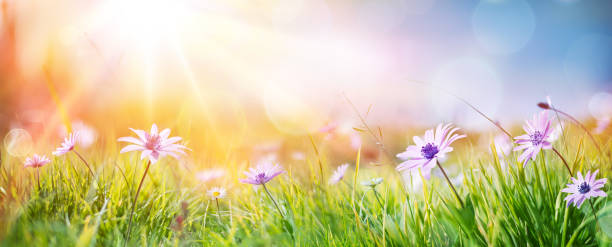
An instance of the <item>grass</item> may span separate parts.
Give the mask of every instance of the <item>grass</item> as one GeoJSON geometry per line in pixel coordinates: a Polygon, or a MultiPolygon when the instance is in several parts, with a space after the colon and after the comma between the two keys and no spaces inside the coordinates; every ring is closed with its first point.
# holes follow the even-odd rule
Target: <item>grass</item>
{"type": "MultiPolygon", "coordinates": [[[[524,168],[516,161],[516,155],[499,159],[495,152],[469,145],[458,146],[444,165],[457,164],[455,175],[462,172],[464,179],[456,186],[466,206],[461,207],[444,179],[434,176],[421,188],[404,188],[402,179],[389,162],[381,161],[382,167],[364,163],[360,154],[356,153],[349,172],[341,183],[331,186],[321,179],[321,170],[327,179],[337,163],[321,139],[305,137],[305,142],[319,145],[317,151],[307,155],[305,161],[282,162],[287,172],[266,185],[286,216],[281,216],[262,188],[241,184],[237,180],[247,165],[246,160],[228,159],[222,164],[231,172],[222,183],[228,188],[229,197],[220,201],[220,213],[215,203],[205,196],[205,192],[212,184],[201,185],[193,176],[193,170],[181,169],[178,161],[166,158],[151,167],[136,205],[131,240],[127,244],[133,246],[430,246],[601,246],[612,245],[612,208],[607,197],[593,200],[599,219],[597,224],[588,204],[580,208],[566,207],[561,190],[569,180],[569,174],[557,156],[548,149],[524,168]],[[385,181],[373,190],[360,185],[360,181],[373,177],[383,177],[385,181]]],[[[41,188],[37,187],[33,169],[22,169],[22,160],[9,157],[3,149],[0,173],[0,213],[2,246],[120,246],[125,244],[129,214],[136,189],[146,164],[134,154],[117,154],[118,143],[81,152],[94,169],[95,177],[90,176],[87,169],[75,155],[56,158],[40,170],[41,188]]],[[[599,153],[577,129],[570,129],[557,145],[574,171],[600,170],[600,177],[610,178],[611,161],[608,155],[599,153]]],[[[610,153],[610,138],[600,135],[605,153],[610,153]]],[[[392,151],[399,151],[405,143],[398,144],[392,151]]],[[[607,184],[603,191],[610,191],[607,184]]]]}

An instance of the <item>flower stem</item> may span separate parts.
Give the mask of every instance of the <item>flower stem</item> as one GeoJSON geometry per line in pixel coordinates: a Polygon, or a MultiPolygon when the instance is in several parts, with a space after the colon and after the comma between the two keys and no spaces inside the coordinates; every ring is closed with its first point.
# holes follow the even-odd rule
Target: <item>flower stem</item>
{"type": "Polygon", "coordinates": [[[282,217],[284,217],[284,215],[280,209],[276,202],[269,191],[265,185],[265,183],[262,184],[262,185],[267,194],[274,204],[276,208],[279,212],[282,217]]]}
{"type": "Polygon", "coordinates": [[[220,224],[222,223],[220,215],[220,208],[218,198],[215,198],[217,209],[217,216],[220,224]]]}
{"type": "Polygon", "coordinates": [[[573,178],[573,173],[572,173],[571,169],[568,164],[564,158],[558,151],[558,150],[553,147],[552,149],[562,161],[567,169],[571,177],[572,176],[573,178]]]}
{"type": "Polygon", "coordinates": [[[384,210],[384,207],[380,200],[380,198],[378,194],[378,193],[375,188],[372,188],[373,191],[375,195],[376,199],[378,203],[382,210],[383,208],[384,210]]]}
{"type": "MultiPolygon", "coordinates": [[[[571,177],[573,177],[573,174],[569,166],[566,161],[560,153],[554,148],[551,149],[557,154],[564,164],[568,171],[571,177]]],[[[598,218],[596,212],[594,208],[594,206],[591,200],[588,200],[594,217],[597,225],[598,225],[598,218]]]]}
{"type": "Polygon", "coordinates": [[[565,116],[575,123],[577,125],[583,130],[585,131],[585,132],[589,137],[600,153],[601,155],[602,151],[602,150],[595,138],[592,135],[588,129],[579,121],[567,113],[564,112],[558,109],[551,106],[549,106],[551,110],[552,110],[565,116]]]}
{"type": "Polygon", "coordinates": [[[41,189],[40,180],[40,174],[39,176],[40,171],[38,170],[41,168],[36,168],[36,174],[38,187],[39,193],[41,189]]]}
{"type": "Polygon", "coordinates": [[[462,200],[452,184],[452,183],[447,175],[445,171],[438,161],[436,161],[437,165],[440,169],[445,177],[450,187],[454,193],[456,197],[460,203],[462,208],[464,207],[464,204],[462,200]]]}
{"type": "Polygon", "coordinates": [[[90,173],[93,178],[94,174],[91,168],[88,163],[77,151],[73,149],[72,151],[82,160],[89,170],[90,173]]]}
{"type": "Polygon", "coordinates": [[[151,161],[148,161],[146,168],[140,182],[135,196],[133,201],[132,208],[130,213],[128,227],[128,231],[127,236],[126,243],[129,241],[130,237],[131,230],[132,218],[136,204],[141,188],[148,171],[151,164],[151,161]]]}

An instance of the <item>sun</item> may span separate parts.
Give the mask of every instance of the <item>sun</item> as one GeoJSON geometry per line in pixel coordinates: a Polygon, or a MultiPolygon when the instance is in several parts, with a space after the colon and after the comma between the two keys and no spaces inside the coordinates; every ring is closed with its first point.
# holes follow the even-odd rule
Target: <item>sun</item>
{"type": "Polygon", "coordinates": [[[141,47],[150,47],[165,41],[169,38],[175,36],[186,24],[187,19],[196,12],[189,8],[186,2],[169,0],[107,0],[96,11],[96,16],[92,22],[96,26],[103,26],[106,32],[118,38],[127,45],[141,47]]]}

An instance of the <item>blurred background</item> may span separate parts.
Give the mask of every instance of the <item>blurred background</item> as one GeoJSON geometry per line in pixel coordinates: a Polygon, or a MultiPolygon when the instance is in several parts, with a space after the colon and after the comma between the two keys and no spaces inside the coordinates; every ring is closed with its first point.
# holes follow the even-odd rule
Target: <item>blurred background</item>
{"type": "MultiPolygon", "coordinates": [[[[346,99],[350,99],[371,124],[391,129],[425,128],[449,120],[470,131],[490,131],[492,126],[448,93],[462,97],[490,116],[506,125],[515,124],[537,111],[536,103],[550,96],[556,106],[582,119],[606,121],[612,114],[612,0],[559,0],[537,1],[513,0],[466,1],[416,0],[220,0],[0,0],[0,130],[9,153],[19,156],[41,142],[54,142],[70,129],[88,130],[93,141],[99,133],[129,134],[127,128],[149,129],[153,122],[178,130],[178,134],[190,137],[192,147],[205,146],[212,153],[256,145],[255,150],[279,149],[279,138],[300,138],[316,132],[327,138],[338,132],[346,134],[344,145],[358,146],[362,141],[350,128],[359,125],[357,116],[346,99]]],[[[291,154],[297,159],[301,157],[299,152],[291,154]]]]}

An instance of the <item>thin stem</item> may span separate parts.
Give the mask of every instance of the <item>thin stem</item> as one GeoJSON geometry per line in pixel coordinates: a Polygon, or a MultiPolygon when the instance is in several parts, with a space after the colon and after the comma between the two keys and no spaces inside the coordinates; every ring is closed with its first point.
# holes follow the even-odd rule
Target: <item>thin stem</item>
{"type": "Polygon", "coordinates": [[[562,111],[551,106],[550,105],[550,109],[565,116],[571,120],[577,125],[585,131],[589,137],[600,153],[602,152],[602,150],[598,143],[587,128],[579,121],[570,115],[562,111]]]}
{"type": "Polygon", "coordinates": [[[40,180],[40,174],[39,176],[40,171],[38,170],[41,168],[36,168],[36,174],[38,187],[39,193],[41,189],[40,180]]]}
{"type": "Polygon", "coordinates": [[[566,161],[563,156],[559,153],[557,149],[553,147],[552,149],[562,161],[567,169],[571,177],[572,176],[573,178],[573,173],[572,173],[571,169],[566,161]]]}
{"type": "Polygon", "coordinates": [[[463,98],[446,90],[424,82],[425,81],[414,80],[408,79],[407,81],[423,85],[437,90],[453,97],[465,104],[469,107],[494,125],[511,139],[514,137],[498,123],[490,118],[466,100],[463,98]]]}
{"type": "Polygon", "coordinates": [[[222,222],[221,221],[220,212],[220,208],[218,198],[215,198],[217,209],[217,216],[220,223],[221,224],[222,222]]]}
{"type": "Polygon", "coordinates": [[[595,210],[594,206],[591,200],[589,199],[588,199],[590,206],[592,210],[593,215],[595,219],[597,225],[599,225],[597,214],[595,210]]]}
{"type": "Polygon", "coordinates": [[[323,167],[319,152],[317,147],[312,136],[312,135],[309,134],[309,137],[314,150],[316,155],[317,155],[318,163],[320,170],[320,176],[321,184],[323,187],[325,179],[324,178],[323,167]]]}
{"type": "Polygon", "coordinates": [[[262,184],[262,185],[267,194],[274,204],[277,210],[278,210],[280,214],[284,219],[284,214],[282,212],[274,199],[269,191],[265,185],[265,183],[262,184]]]}
{"type": "Polygon", "coordinates": [[[462,200],[456,190],[452,184],[452,183],[447,175],[445,171],[438,161],[436,161],[438,167],[439,167],[447,181],[449,185],[454,193],[456,197],[460,203],[462,208],[464,207],[464,204],[462,200]]]}
{"type": "Polygon", "coordinates": [[[73,149],[72,151],[82,160],[89,170],[90,173],[93,178],[94,174],[90,166],[86,160],[75,150],[73,149]]]}
{"type": "MultiPolygon", "coordinates": [[[[569,171],[571,177],[573,177],[573,174],[569,166],[561,154],[554,148],[551,149],[560,157],[560,158],[563,162],[565,166],[568,170],[568,173],[569,171]]],[[[593,215],[596,221],[596,224],[598,224],[598,218],[595,211],[594,206],[591,200],[588,200],[591,208],[592,210],[593,215]]]]}
{"type": "Polygon", "coordinates": [[[140,182],[135,196],[133,202],[132,207],[129,218],[128,229],[126,244],[129,241],[130,237],[131,230],[132,218],[136,204],[138,197],[142,187],[142,185],[146,176],[148,171],[151,164],[151,163],[150,159],[147,164],[146,168],[140,182]]]}
{"type": "Polygon", "coordinates": [[[384,207],[380,200],[378,193],[375,188],[372,188],[373,191],[375,195],[377,201],[381,208],[382,210],[384,207]]]}

